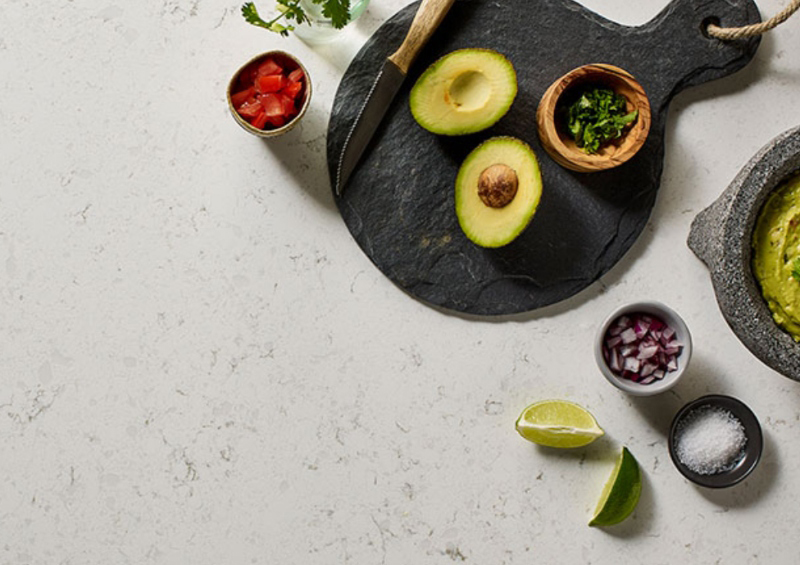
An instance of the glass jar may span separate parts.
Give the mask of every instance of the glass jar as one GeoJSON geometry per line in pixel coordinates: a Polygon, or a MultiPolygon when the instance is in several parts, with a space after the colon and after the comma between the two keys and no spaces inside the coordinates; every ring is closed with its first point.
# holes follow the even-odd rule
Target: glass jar
{"type": "MultiPolygon", "coordinates": [[[[299,4],[303,9],[311,23],[305,23],[295,26],[294,34],[307,43],[324,43],[333,40],[342,29],[337,29],[333,27],[331,20],[323,15],[322,10],[322,5],[313,3],[311,0],[300,0],[299,4]]],[[[361,16],[369,4],[369,0],[351,0],[350,12],[351,16],[348,25],[361,16]]]]}

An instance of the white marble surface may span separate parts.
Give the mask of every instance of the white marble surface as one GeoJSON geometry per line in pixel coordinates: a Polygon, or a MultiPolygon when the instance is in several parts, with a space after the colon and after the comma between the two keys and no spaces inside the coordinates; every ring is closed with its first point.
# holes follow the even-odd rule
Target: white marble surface
{"type": "MultiPolygon", "coordinates": [[[[765,37],[755,60],[741,73],[679,94],[670,113],[663,184],[648,229],[621,263],[588,290],[560,305],[505,321],[470,320],[436,311],[406,296],[373,267],[352,240],[334,207],[325,172],[325,127],[338,81],[361,42],[407,0],[373,0],[367,14],[336,45],[314,47],[249,26],[238,15],[239,4],[196,0],[4,1],[0,5],[0,155],[0,564],[390,564],[463,562],[484,565],[543,563],[796,563],[800,491],[800,388],[751,357],[728,328],[716,307],[708,273],[685,245],[691,220],[721,192],[744,163],[772,137],[800,123],[800,14],[765,37]],[[610,387],[595,367],[590,346],[596,325],[614,306],[640,297],[662,300],[681,312],[693,332],[696,354],[687,376],[674,393],[637,401],[610,387]],[[744,398],[764,424],[765,458],[751,479],[728,491],[706,491],[688,484],[671,465],[664,435],[673,414],[685,402],[710,391],[744,398]],[[277,141],[263,142],[237,128],[224,103],[224,88],[233,70],[252,55],[279,46],[302,57],[315,82],[314,103],[301,128],[277,141]],[[527,403],[550,397],[574,400],[593,410],[608,436],[585,450],[564,453],[541,450],[518,437],[512,424],[527,403]],[[645,471],[644,495],[632,519],[603,531],[586,525],[619,446],[629,446],[645,471]]],[[[586,5],[625,24],[643,24],[667,4],[665,0],[586,0],[586,5]]],[[[758,0],[765,16],[781,10],[784,0],[758,0]]]]}

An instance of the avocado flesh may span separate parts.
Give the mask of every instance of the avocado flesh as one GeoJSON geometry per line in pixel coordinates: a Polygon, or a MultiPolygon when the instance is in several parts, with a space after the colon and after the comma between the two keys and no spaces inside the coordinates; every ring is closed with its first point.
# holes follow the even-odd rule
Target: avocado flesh
{"type": "Polygon", "coordinates": [[[469,239],[478,245],[491,248],[500,247],[513,241],[529,224],[538,206],[542,190],[542,181],[538,161],[532,149],[521,140],[509,137],[497,137],[488,140],[480,145],[468,155],[462,164],[456,180],[455,205],[457,217],[462,230],[469,239]],[[483,171],[495,164],[504,164],[517,174],[518,186],[516,194],[511,202],[505,206],[498,208],[487,206],[478,194],[478,182],[483,171]]]}
{"type": "Polygon", "coordinates": [[[469,48],[452,52],[435,62],[422,74],[413,87],[410,94],[410,108],[415,120],[424,128],[433,133],[445,135],[461,135],[481,131],[496,123],[509,109],[517,93],[517,78],[512,64],[500,53],[489,49],[469,48]]]}

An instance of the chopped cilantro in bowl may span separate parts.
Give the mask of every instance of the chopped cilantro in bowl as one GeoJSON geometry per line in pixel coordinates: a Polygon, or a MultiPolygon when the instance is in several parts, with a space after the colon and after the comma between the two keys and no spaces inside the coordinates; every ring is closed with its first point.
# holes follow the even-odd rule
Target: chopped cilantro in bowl
{"type": "Polygon", "coordinates": [[[601,145],[622,137],[626,127],[635,122],[638,116],[638,111],[626,112],[626,98],[608,88],[600,87],[591,87],[584,90],[570,103],[564,107],[564,121],[566,129],[578,147],[588,154],[597,153],[601,145]]]}

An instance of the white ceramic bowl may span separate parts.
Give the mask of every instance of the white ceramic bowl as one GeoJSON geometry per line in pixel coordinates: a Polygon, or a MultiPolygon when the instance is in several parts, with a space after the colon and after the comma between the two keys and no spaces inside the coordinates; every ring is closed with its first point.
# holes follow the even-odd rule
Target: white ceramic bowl
{"type": "Polygon", "coordinates": [[[643,301],[622,306],[610,314],[599,327],[595,338],[594,349],[596,361],[600,370],[607,380],[616,387],[634,396],[650,396],[664,392],[674,387],[684,374],[692,355],[692,342],[690,333],[685,323],[677,313],[663,304],[653,301],[643,301]],[[610,369],[604,357],[603,346],[606,334],[613,322],[622,316],[636,313],[650,314],[657,317],[675,330],[675,337],[683,346],[682,350],[677,359],[678,369],[667,372],[664,378],[648,384],[642,384],[619,376],[610,369]]]}

